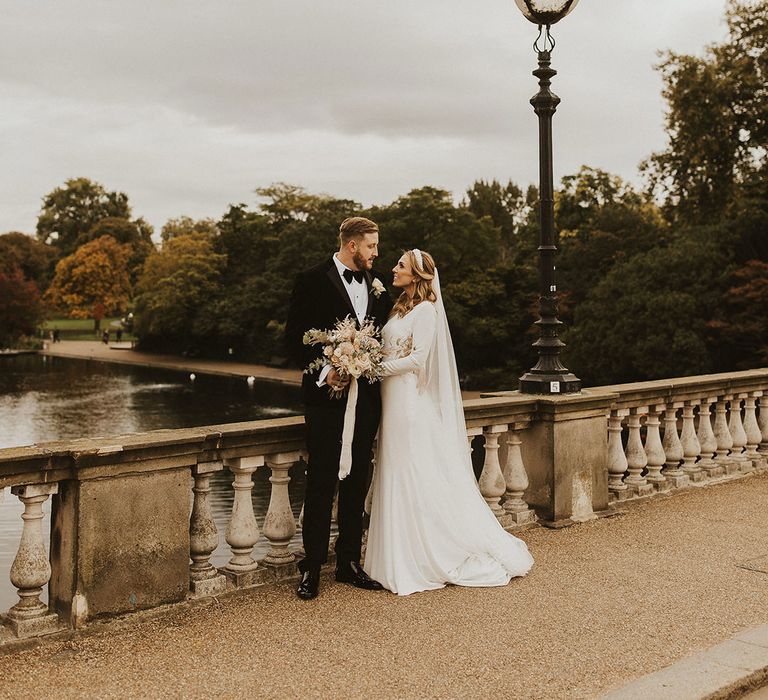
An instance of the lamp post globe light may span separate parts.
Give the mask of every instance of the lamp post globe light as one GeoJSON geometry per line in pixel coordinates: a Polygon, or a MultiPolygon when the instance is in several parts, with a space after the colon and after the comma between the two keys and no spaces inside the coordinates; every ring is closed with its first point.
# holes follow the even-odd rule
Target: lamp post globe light
{"type": "Polygon", "coordinates": [[[577,4],[579,0],[514,0],[524,16],[539,27],[539,34],[534,44],[534,49],[538,55],[538,69],[532,72],[539,80],[540,90],[530,101],[538,117],[539,127],[540,212],[539,265],[540,292],[539,299],[539,318],[536,322],[540,331],[539,337],[533,344],[538,353],[538,362],[519,379],[520,392],[532,394],[566,394],[580,392],[581,381],[563,365],[559,356],[561,348],[565,345],[558,337],[558,331],[562,323],[557,317],[557,290],[555,275],[554,191],[553,183],[552,118],[561,99],[550,90],[551,79],[557,72],[550,67],[551,52],[556,44],[550,34],[550,26],[565,17],[577,4]]]}

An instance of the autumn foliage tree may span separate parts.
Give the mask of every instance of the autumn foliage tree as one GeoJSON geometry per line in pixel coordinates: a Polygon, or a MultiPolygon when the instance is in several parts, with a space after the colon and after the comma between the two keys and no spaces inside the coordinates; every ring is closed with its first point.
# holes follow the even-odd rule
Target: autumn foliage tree
{"type": "Polygon", "coordinates": [[[48,304],[65,312],[72,318],[88,318],[92,316],[96,305],[102,304],[107,314],[118,314],[123,312],[127,307],[131,297],[131,287],[128,266],[132,253],[130,245],[118,243],[112,236],[103,236],[80,247],[72,254],[64,258],[57,264],[54,278],[44,298],[48,304]]]}
{"type": "Polygon", "coordinates": [[[43,307],[37,285],[32,281],[26,279],[19,267],[8,271],[0,271],[0,348],[12,346],[21,337],[27,335],[33,335],[43,316],[43,307]]]}

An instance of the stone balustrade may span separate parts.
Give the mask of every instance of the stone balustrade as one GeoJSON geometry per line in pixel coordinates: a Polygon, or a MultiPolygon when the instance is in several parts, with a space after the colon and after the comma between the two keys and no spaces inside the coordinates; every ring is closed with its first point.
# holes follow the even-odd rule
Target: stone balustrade
{"type": "Polygon", "coordinates": [[[694,485],[700,485],[725,477],[765,468],[768,452],[768,370],[755,370],[728,374],[710,375],[605,387],[600,389],[619,395],[611,404],[608,416],[609,454],[608,467],[610,500],[621,501],[694,485]],[[663,438],[659,432],[663,422],[663,438]]]}
{"type": "MultiPolygon", "coordinates": [[[[48,444],[0,450],[0,498],[6,486],[24,504],[23,527],[10,577],[20,600],[3,616],[0,642],[82,626],[91,620],[296,576],[296,554],[290,546],[298,526],[289,496],[290,469],[305,458],[303,417],[278,419],[48,444]],[[232,473],[233,504],[224,533],[218,532],[210,504],[211,477],[224,469],[232,473]],[[254,473],[260,469],[268,469],[271,493],[263,523],[257,521],[251,496],[254,473]],[[218,569],[210,560],[223,535],[232,556],[218,569]],[[41,526],[42,504],[52,498],[50,535],[41,526]],[[259,560],[253,550],[264,541],[269,549],[259,560]],[[40,601],[47,585],[49,604],[40,601]]],[[[761,398],[768,395],[768,369],[748,372],[594,388],[576,395],[535,397],[514,392],[493,393],[465,402],[467,435],[481,494],[504,527],[515,528],[539,522],[556,528],[611,512],[610,502],[643,497],[765,467],[768,450],[768,410],[761,410],[761,398]]]]}

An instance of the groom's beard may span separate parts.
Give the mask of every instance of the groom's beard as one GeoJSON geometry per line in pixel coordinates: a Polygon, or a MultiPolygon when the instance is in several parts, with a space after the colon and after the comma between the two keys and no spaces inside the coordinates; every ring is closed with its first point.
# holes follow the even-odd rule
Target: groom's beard
{"type": "Polygon", "coordinates": [[[356,252],[353,257],[353,261],[359,270],[371,270],[373,262],[373,258],[366,260],[361,254],[356,252]]]}

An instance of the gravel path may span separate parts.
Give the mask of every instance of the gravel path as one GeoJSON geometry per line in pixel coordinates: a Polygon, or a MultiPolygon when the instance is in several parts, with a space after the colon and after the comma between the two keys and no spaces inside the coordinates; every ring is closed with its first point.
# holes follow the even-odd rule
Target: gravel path
{"type": "Polygon", "coordinates": [[[201,606],[177,608],[150,620],[133,621],[75,641],[50,643],[29,651],[0,658],[0,698],[250,697],[438,697],[589,698],[730,637],[741,629],[768,622],[768,575],[738,567],[738,563],[768,555],[768,473],[629,506],[622,515],[556,531],[541,528],[522,533],[537,561],[529,576],[500,589],[446,589],[400,598],[387,593],[365,592],[324,579],[320,598],[308,603],[294,598],[293,585],[283,584],[222,598],[201,606]]]}

